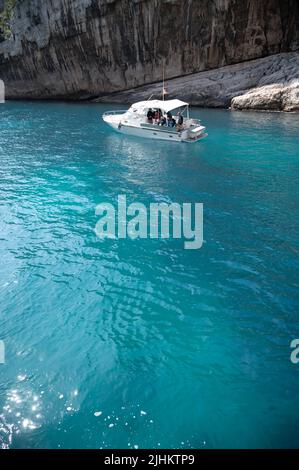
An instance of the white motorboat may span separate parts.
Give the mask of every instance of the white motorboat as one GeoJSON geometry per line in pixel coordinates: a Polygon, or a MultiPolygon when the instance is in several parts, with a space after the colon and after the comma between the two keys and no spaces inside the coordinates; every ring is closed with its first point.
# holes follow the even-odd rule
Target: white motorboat
{"type": "Polygon", "coordinates": [[[139,102],[132,105],[129,110],[121,111],[111,111],[103,114],[103,120],[115,130],[124,134],[153,139],[159,139],[171,141],[192,143],[200,140],[207,136],[206,127],[202,126],[200,120],[191,118],[189,112],[189,104],[177,99],[171,100],[151,100],[139,102]]]}

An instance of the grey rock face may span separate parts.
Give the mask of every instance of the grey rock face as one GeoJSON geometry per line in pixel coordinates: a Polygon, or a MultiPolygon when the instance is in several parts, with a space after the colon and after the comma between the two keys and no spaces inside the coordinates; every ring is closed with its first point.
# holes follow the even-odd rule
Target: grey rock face
{"type": "MultiPolygon", "coordinates": [[[[0,43],[0,78],[6,82],[6,93],[8,98],[60,98],[79,99],[128,89],[161,80],[164,63],[167,79],[216,68],[287,51],[293,51],[299,48],[299,17],[297,0],[110,0],[16,0],[16,7],[12,27],[12,39],[0,43]]],[[[205,95],[211,104],[214,94],[208,91],[216,86],[221,89],[222,85],[213,83],[207,77],[207,89],[203,90],[203,98],[197,100],[203,102],[205,95]]],[[[224,93],[221,104],[227,104],[229,93],[224,93]]],[[[222,100],[218,95],[215,99],[216,106],[222,100]]],[[[252,76],[253,87],[256,81],[252,76]]]]}
{"type": "MultiPolygon", "coordinates": [[[[194,105],[209,107],[231,107],[235,109],[249,109],[299,111],[299,52],[279,54],[230,66],[223,67],[215,70],[207,71],[167,81],[167,89],[169,93],[169,98],[177,97],[194,105]]],[[[99,97],[96,101],[122,103],[130,103],[147,99],[152,95],[156,98],[161,98],[163,84],[161,83],[99,97]]]]}
{"type": "Polygon", "coordinates": [[[232,103],[232,109],[238,109],[245,110],[243,109],[268,110],[299,111],[299,82],[298,80],[289,86],[284,86],[280,84],[265,86],[251,90],[243,95],[233,98],[232,103]]]}

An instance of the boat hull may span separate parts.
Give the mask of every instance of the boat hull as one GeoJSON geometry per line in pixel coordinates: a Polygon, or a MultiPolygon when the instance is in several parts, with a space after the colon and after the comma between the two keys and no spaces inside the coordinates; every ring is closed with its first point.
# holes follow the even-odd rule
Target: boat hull
{"type": "Polygon", "coordinates": [[[161,140],[179,142],[185,142],[189,143],[196,142],[202,139],[208,135],[203,132],[200,135],[196,136],[192,139],[184,139],[181,132],[179,132],[172,130],[162,129],[150,127],[147,128],[139,126],[126,125],[116,121],[112,122],[104,118],[104,121],[117,132],[122,134],[136,137],[147,138],[153,140],[161,140]]]}

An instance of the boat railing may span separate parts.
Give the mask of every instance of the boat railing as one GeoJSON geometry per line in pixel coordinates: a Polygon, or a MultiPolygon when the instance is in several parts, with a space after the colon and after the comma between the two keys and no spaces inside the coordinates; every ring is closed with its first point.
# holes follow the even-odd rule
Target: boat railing
{"type": "Polygon", "coordinates": [[[103,114],[103,117],[108,116],[122,114],[124,114],[128,111],[126,110],[114,110],[112,111],[108,111],[103,114]]]}

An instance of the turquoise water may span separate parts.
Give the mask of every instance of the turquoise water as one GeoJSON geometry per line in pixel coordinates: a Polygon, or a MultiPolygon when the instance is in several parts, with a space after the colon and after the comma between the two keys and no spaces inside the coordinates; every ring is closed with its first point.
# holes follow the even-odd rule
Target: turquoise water
{"type": "Polygon", "coordinates": [[[114,133],[99,120],[99,115],[114,106],[48,103],[8,103],[0,106],[0,337],[6,343],[6,365],[0,365],[0,437],[2,448],[130,448],[138,447],[184,448],[299,447],[299,366],[290,362],[290,342],[299,336],[298,215],[299,115],[244,113],[215,110],[194,110],[208,127],[209,138],[196,145],[156,142],[124,137],[114,133]],[[110,240],[103,243],[95,237],[95,206],[103,201],[115,204],[118,194],[126,194],[129,202],[204,202],[204,247],[198,251],[185,251],[181,240],[110,240]]]}

